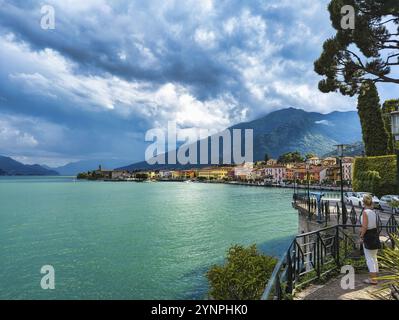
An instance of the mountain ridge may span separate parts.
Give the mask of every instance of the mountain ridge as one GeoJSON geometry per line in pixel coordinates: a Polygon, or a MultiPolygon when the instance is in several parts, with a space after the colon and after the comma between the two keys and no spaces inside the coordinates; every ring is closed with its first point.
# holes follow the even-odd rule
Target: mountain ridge
{"type": "Polygon", "coordinates": [[[24,164],[15,160],[10,157],[0,155],[0,175],[6,175],[10,176],[21,175],[32,175],[45,176],[60,175],[57,171],[47,169],[37,164],[29,165],[24,164]]]}
{"type": "MultiPolygon", "coordinates": [[[[263,160],[266,153],[271,157],[276,158],[280,155],[287,152],[298,151],[303,154],[310,153],[314,153],[320,156],[333,152],[336,144],[351,144],[362,140],[360,121],[356,111],[349,111],[345,112],[335,111],[327,114],[323,114],[315,112],[308,112],[304,110],[290,107],[272,112],[260,118],[251,121],[239,123],[228,128],[227,130],[240,129],[253,129],[254,137],[254,161],[263,160]]],[[[202,165],[150,165],[144,161],[119,168],[118,169],[128,170],[150,169],[157,169],[199,167],[202,165]]],[[[244,151],[244,146],[240,149],[244,151]]]]}

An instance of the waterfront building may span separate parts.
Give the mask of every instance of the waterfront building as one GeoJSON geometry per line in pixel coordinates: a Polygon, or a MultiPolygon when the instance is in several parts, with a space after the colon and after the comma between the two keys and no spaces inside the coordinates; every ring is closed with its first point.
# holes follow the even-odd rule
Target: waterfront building
{"type": "Polygon", "coordinates": [[[148,174],[148,178],[151,179],[157,179],[159,176],[159,172],[155,171],[148,171],[147,174],[148,174]]]}
{"type": "Polygon", "coordinates": [[[321,183],[325,183],[328,181],[327,177],[328,179],[327,172],[328,168],[324,167],[322,167],[322,168],[319,175],[319,182],[321,183]]]}
{"type": "Polygon", "coordinates": [[[232,169],[233,168],[225,167],[217,167],[213,168],[206,168],[198,170],[197,175],[197,177],[201,179],[212,180],[219,180],[228,179],[229,175],[229,173],[232,169]]]}
{"type": "Polygon", "coordinates": [[[321,165],[324,167],[335,166],[337,163],[337,159],[333,157],[328,157],[321,160],[321,165]]]}
{"type": "Polygon", "coordinates": [[[162,179],[171,179],[172,177],[172,171],[168,170],[160,170],[159,173],[159,178],[162,179]]]}
{"type": "Polygon", "coordinates": [[[253,168],[253,163],[244,163],[244,164],[237,166],[234,169],[234,176],[236,179],[243,180],[251,180],[253,168]]]}
{"type": "Polygon", "coordinates": [[[180,171],[181,178],[184,179],[192,179],[196,177],[196,171],[194,170],[184,170],[180,171]]]}
{"type": "Polygon", "coordinates": [[[330,166],[332,167],[328,167],[326,173],[326,181],[335,183],[338,181],[340,181],[340,167],[338,166],[330,166]]]}
{"type": "Polygon", "coordinates": [[[308,178],[309,179],[311,183],[319,183],[320,181],[321,172],[325,169],[321,166],[312,166],[308,169],[307,169],[305,164],[298,164],[294,167],[286,169],[287,174],[286,175],[286,180],[291,181],[293,181],[295,178],[303,183],[307,182],[308,178]]]}
{"type": "Polygon", "coordinates": [[[114,180],[121,180],[126,179],[131,177],[129,176],[131,176],[129,172],[124,170],[113,170],[111,173],[111,179],[114,180]]]}
{"type": "Polygon", "coordinates": [[[274,165],[272,166],[267,166],[264,170],[266,178],[266,179],[270,180],[275,183],[280,183],[286,180],[287,180],[287,170],[286,166],[282,165],[274,165]]]}
{"type": "Polygon", "coordinates": [[[345,157],[342,159],[343,173],[343,179],[348,182],[352,181],[353,177],[353,170],[354,158],[352,157],[345,157]]]}
{"type": "Polygon", "coordinates": [[[263,168],[259,168],[257,169],[253,169],[251,173],[250,174],[250,180],[258,181],[262,181],[262,183],[265,179],[265,170],[263,168]]]}
{"type": "Polygon", "coordinates": [[[100,164],[98,169],[94,171],[95,176],[99,178],[106,179],[110,179],[112,178],[112,174],[113,170],[111,170],[103,169],[101,165],[100,164]]]}
{"type": "Polygon", "coordinates": [[[321,159],[317,157],[312,157],[306,160],[307,165],[308,164],[316,166],[321,164],[321,159]]]}
{"type": "Polygon", "coordinates": [[[277,165],[277,160],[275,159],[269,159],[266,163],[267,166],[272,166],[277,165]]]}

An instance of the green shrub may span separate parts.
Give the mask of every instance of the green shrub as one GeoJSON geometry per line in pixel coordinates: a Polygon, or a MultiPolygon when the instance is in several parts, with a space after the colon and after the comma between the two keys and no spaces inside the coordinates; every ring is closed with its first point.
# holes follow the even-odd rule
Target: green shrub
{"type": "Polygon", "coordinates": [[[396,156],[392,155],[387,156],[355,158],[354,168],[353,187],[354,191],[361,191],[370,192],[379,196],[390,194],[397,194],[397,177],[396,156]]]}
{"type": "Polygon", "coordinates": [[[236,245],[228,250],[226,263],[221,266],[214,265],[208,272],[207,276],[210,286],[210,293],[211,298],[219,300],[259,300],[263,292],[277,262],[275,258],[261,254],[257,249],[255,244],[247,248],[242,246],[236,245]]]}

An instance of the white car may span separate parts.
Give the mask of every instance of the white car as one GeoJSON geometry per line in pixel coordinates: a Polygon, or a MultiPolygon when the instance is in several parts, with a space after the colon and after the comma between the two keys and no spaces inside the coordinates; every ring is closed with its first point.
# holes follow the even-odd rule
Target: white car
{"type": "Polygon", "coordinates": [[[381,209],[385,211],[399,213],[399,209],[397,208],[393,209],[391,204],[393,200],[394,201],[399,201],[399,196],[397,195],[384,195],[386,196],[381,197],[380,202],[381,209]]]}
{"type": "MultiPolygon", "coordinates": [[[[364,206],[363,201],[363,196],[369,193],[363,192],[348,192],[346,196],[344,197],[347,204],[349,204],[352,206],[357,206],[362,207],[364,206]]],[[[373,196],[372,194],[373,204],[375,208],[379,208],[380,206],[380,200],[374,194],[373,196]]]]}

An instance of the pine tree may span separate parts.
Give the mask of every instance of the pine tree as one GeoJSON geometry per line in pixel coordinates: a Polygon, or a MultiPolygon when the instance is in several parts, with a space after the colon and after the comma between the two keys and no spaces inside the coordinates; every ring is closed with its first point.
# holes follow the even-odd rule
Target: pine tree
{"type": "Polygon", "coordinates": [[[386,130],[382,115],[379,96],[375,84],[371,81],[365,81],[361,87],[360,94],[358,100],[358,112],[360,119],[362,129],[363,139],[367,156],[379,156],[388,154],[389,135],[386,130]]]}

